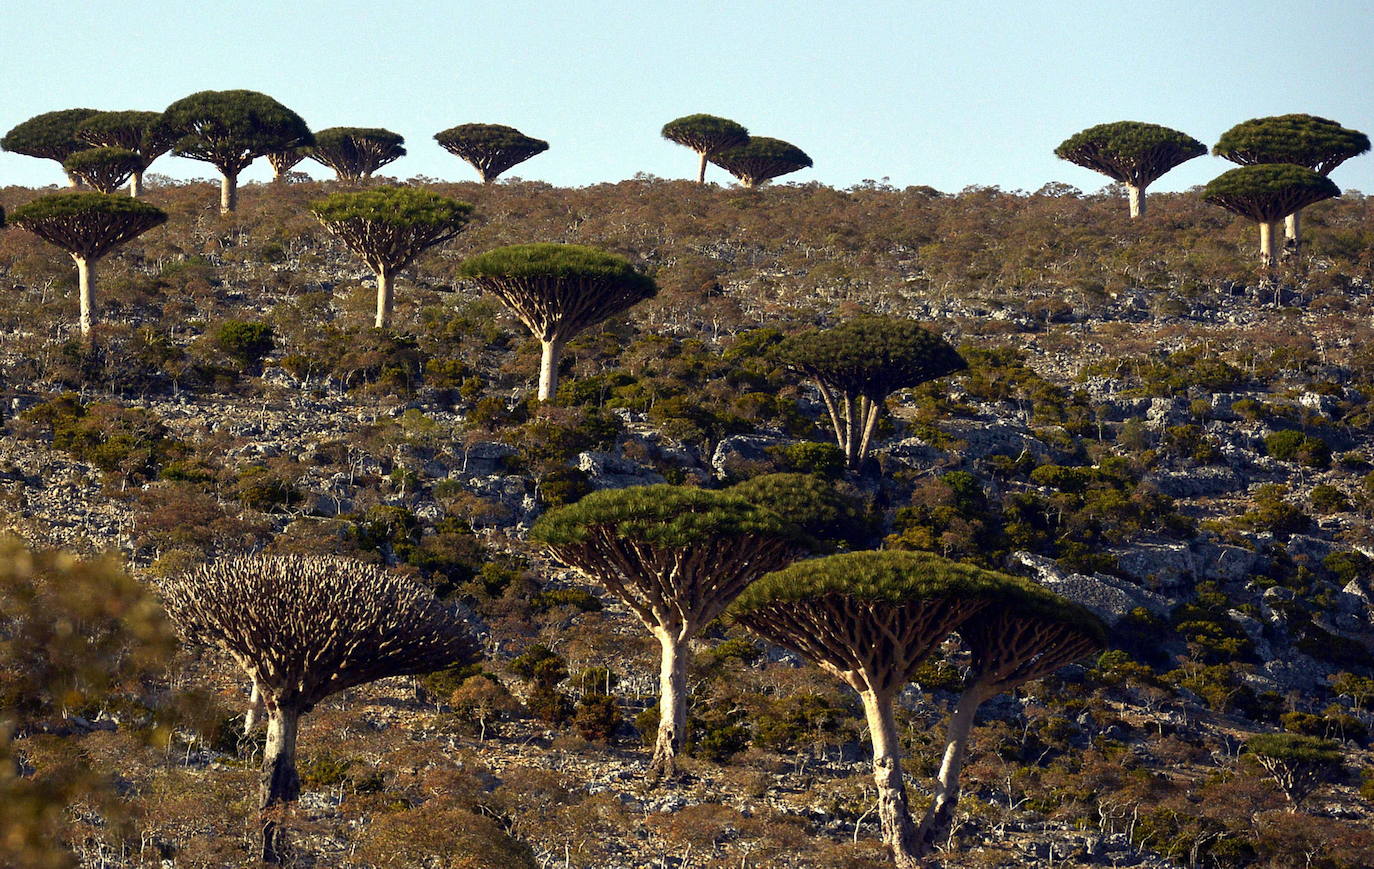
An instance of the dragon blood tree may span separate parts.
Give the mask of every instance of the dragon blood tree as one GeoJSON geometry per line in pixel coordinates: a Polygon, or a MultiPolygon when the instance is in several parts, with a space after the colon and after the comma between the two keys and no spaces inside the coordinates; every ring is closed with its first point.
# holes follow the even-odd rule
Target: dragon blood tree
{"type": "Polygon", "coordinates": [[[490,184],[506,170],[548,149],[549,142],[525,135],[515,128],[503,125],[474,123],[460,125],[438,132],[434,137],[441,147],[472,165],[479,173],[484,184],[490,184]]]}
{"type": "Polygon", "coordinates": [[[976,594],[986,605],[956,628],[964,644],[972,653],[972,667],[949,723],[945,750],[932,802],[919,829],[920,848],[926,853],[948,836],[960,792],[959,780],[968,739],[979,707],[989,698],[1007,692],[1028,681],[1041,678],[1106,646],[1105,628],[1096,616],[1079,606],[1027,580],[1003,574],[989,573],[990,583],[976,594]]]}
{"type": "Polygon", "coordinates": [[[636,271],[627,260],[594,248],[579,245],[542,243],[500,247],[469,259],[460,266],[459,275],[474,281],[480,288],[497,296],[542,344],[538,400],[551,401],[557,388],[558,366],[565,343],[585,329],[621,312],[658,293],[653,279],[636,271]]]}
{"type": "Polygon", "coordinates": [[[1207,153],[1207,146],[1184,133],[1164,126],[1134,121],[1122,121],[1093,126],[1067,138],[1053,152],[1062,159],[1104,175],[1125,185],[1128,191],[1130,216],[1135,219],[1146,212],[1145,189],[1177,165],[1207,153]]]}
{"type": "MultiPolygon", "coordinates": [[[[1222,134],[1212,151],[1216,155],[1241,165],[1284,163],[1303,166],[1325,176],[1348,159],[1368,152],[1371,146],[1368,136],[1361,132],[1345,128],[1335,121],[1306,114],[1289,114],[1252,119],[1238,124],[1222,134]]],[[[1300,208],[1285,217],[1286,237],[1295,244],[1300,241],[1300,208]]]]}
{"type": "Polygon", "coordinates": [[[477,646],[461,618],[423,586],[370,565],[343,558],[324,556],[244,556],[210,563],[163,584],[162,592],[168,613],[184,637],[222,647],[246,672],[267,715],[267,740],[261,773],[262,860],[280,863],[286,853],[285,817],[300,788],[295,759],[299,720],[324,698],[345,689],[392,676],[425,673],[477,659],[477,646]]]}
{"type": "Polygon", "coordinates": [[[273,183],[283,183],[287,181],[289,171],[308,157],[306,148],[300,147],[294,147],[287,149],[269,152],[266,157],[273,170],[273,183]]]}
{"type": "Polygon", "coordinates": [[[220,212],[226,214],[235,211],[237,205],[238,175],[258,157],[277,152],[283,152],[311,145],[314,139],[304,120],[296,113],[269,96],[250,90],[200,91],[173,103],[163,112],[163,123],[176,140],[173,149],[175,155],[211,163],[222,173],[220,212]]]}
{"type": "Polygon", "coordinates": [[[921,852],[918,831],[911,817],[900,763],[900,746],[892,708],[894,698],[913,677],[917,668],[957,627],[987,606],[986,591],[999,581],[992,573],[925,553],[898,551],[864,551],[802,561],[766,576],[745,590],[729,610],[736,620],[765,639],[800,653],[856,691],[862,699],[873,749],[873,762],[883,836],[899,868],[914,869],[921,852]]]}
{"type": "Polygon", "coordinates": [[[142,158],[135,152],[120,147],[97,147],[75,152],[62,163],[68,175],[104,194],[113,193],[129,179],[142,163],[142,158]]]}
{"type": "Polygon", "coordinates": [[[1240,167],[1222,174],[1207,184],[1202,193],[1203,199],[1259,224],[1261,265],[1268,271],[1275,263],[1274,246],[1275,224],[1296,211],[1314,203],[1340,195],[1340,190],[1330,179],[1308,168],[1293,164],[1260,164],[1240,167]]]}
{"type": "Polygon", "coordinates": [[[813,166],[813,161],[804,151],[789,143],[778,139],[754,136],[745,144],[716,152],[709,157],[710,162],[720,167],[735,177],[745,189],[754,189],[774,178],[813,166]]]}
{"type": "MultiPolygon", "coordinates": [[[[88,144],[76,136],[76,129],[80,123],[99,112],[95,109],[80,108],[48,112],[33,117],[17,125],[0,138],[0,149],[33,157],[54,160],[60,163],[76,152],[87,148],[88,144]]],[[[78,183],[76,178],[68,176],[70,186],[75,187],[78,183]]]]}
{"type": "Polygon", "coordinates": [[[315,133],[315,145],[307,150],[307,155],[315,161],[335,171],[338,181],[355,183],[371,177],[376,170],[406,155],[403,136],[381,128],[332,127],[315,133]]]}
{"type": "Polygon", "coordinates": [[[788,563],[802,552],[794,527],[775,514],[732,494],[664,484],[594,492],[573,504],[546,513],[531,529],[530,539],[544,545],[555,559],[587,575],[625,602],[661,644],[660,716],[651,769],[658,776],[675,776],[686,725],[688,643],[757,578],[788,563]]]}
{"type": "Polygon", "coordinates": [[[787,366],[816,382],[830,417],[838,445],[844,451],[849,467],[856,470],[863,464],[886,397],[895,391],[943,377],[967,367],[966,362],[948,342],[910,320],[865,314],[828,329],[811,329],[789,337],[776,347],[777,357],[787,366]]]}
{"type": "Polygon", "coordinates": [[[80,311],[80,328],[83,336],[88,336],[95,320],[96,284],[95,263],[109,252],[166,221],[167,214],[154,206],[132,198],[100,193],[69,192],[40,197],[12,211],[10,221],[69,253],[78,268],[80,311]]]}
{"type": "Polygon", "coordinates": [[[389,324],[394,302],[394,280],[397,273],[408,266],[422,252],[454,237],[467,226],[473,206],[422,189],[406,187],[384,187],[366,191],[337,193],[310,204],[310,210],[321,223],[374,271],[378,290],[375,325],[383,329],[389,324]]]}
{"type": "Polygon", "coordinates": [[[745,127],[729,119],[707,114],[693,114],[678,118],[664,125],[661,132],[663,138],[693,150],[699,155],[698,183],[704,184],[706,167],[709,159],[722,151],[746,144],[750,139],[748,131],[745,127]]]}
{"type": "Polygon", "coordinates": [[[121,148],[136,153],[140,163],[130,176],[130,195],[136,198],[141,195],[143,187],[143,175],[151,164],[170,149],[176,138],[162,122],[162,113],[147,111],[97,112],[77,125],[75,132],[77,138],[96,148],[121,148]]]}

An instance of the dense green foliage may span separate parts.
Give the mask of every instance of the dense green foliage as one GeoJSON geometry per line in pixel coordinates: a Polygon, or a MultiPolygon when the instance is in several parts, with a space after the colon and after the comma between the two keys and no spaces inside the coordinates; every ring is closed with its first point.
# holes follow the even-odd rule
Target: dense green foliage
{"type": "Polygon", "coordinates": [[[1071,136],[1055,149],[1056,156],[1105,175],[1117,181],[1138,186],[1147,185],[1181,163],[1207,153],[1206,145],[1180,131],[1154,124],[1130,121],[1123,121],[1093,126],[1071,136]]]}
{"type": "Polygon", "coordinates": [[[530,540],[555,545],[582,542],[592,527],[612,527],[619,538],[643,542],[663,547],[686,547],[726,537],[744,535],[791,536],[797,533],[795,528],[778,515],[756,506],[737,494],[664,484],[594,492],[576,502],[545,514],[530,530],[530,540]]]}
{"type": "Polygon", "coordinates": [[[112,193],[126,182],[133,173],[142,169],[146,162],[138,153],[121,147],[97,147],[75,152],[63,162],[63,167],[69,175],[83,181],[101,193],[112,193]]]}
{"type": "Polygon", "coordinates": [[[1317,202],[1340,195],[1340,191],[1332,181],[1312,170],[1295,164],[1259,164],[1230,170],[1209,182],[1202,191],[1202,199],[1259,222],[1275,221],[1317,202]]]}
{"type": "Polygon", "coordinates": [[[325,224],[344,223],[369,224],[410,231],[427,236],[448,234],[449,238],[467,224],[473,206],[419,188],[407,187],[381,187],[359,192],[336,193],[310,204],[310,212],[325,224]]]}
{"type": "Polygon", "coordinates": [[[858,316],[831,328],[806,330],[788,338],[776,347],[777,358],[804,375],[821,381],[844,393],[880,401],[896,390],[916,386],[966,368],[967,364],[949,343],[913,321],[890,317],[858,316]]]}
{"type": "Polygon", "coordinates": [[[929,553],[893,551],[863,551],[839,554],[799,562],[768,575],[751,586],[736,600],[731,611],[742,615],[777,601],[806,600],[835,595],[894,603],[940,596],[970,598],[997,593],[1009,579],[1006,575],[951,561],[929,553]]]}
{"type": "Polygon", "coordinates": [[[708,153],[707,159],[736,177],[745,188],[754,188],[774,178],[813,166],[813,160],[798,147],[782,140],[767,137],[751,136],[747,143],[708,153]]]}
{"type": "Polygon", "coordinates": [[[654,284],[651,278],[635,270],[628,260],[595,248],[579,245],[545,243],[516,245],[494,249],[464,261],[459,270],[460,275],[467,278],[562,279],[613,283],[624,286],[642,297],[652,295],[654,284]]]}
{"type": "Polygon", "coordinates": [[[713,115],[699,113],[681,117],[665,124],[661,131],[663,138],[709,155],[721,150],[742,145],[749,141],[749,133],[745,127],[731,120],[713,115]]]}
{"type": "Polygon", "coordinates": [[[310,158],[335,171],[341,181],[355,182],[370,177],[375,171],[405,155],[404,137],[389,130],[378,128],[332,127],[314,133],[314,144],[304,151],[310,158]]]}
{"type": "Polygon", "coordinates": [[[1306,114],[1290,114],[1251,119],[1236,125],[1223,133],[1212,150],[1213,154],[1243,165],[1268,164],[1296,164],[1326,175],[1343,162],[1370,150],[1370,140],[1364,133],[1342,127],[1335,121],[1306,114]]]}
{"type": "Polygon", "coordinates": [[[176,101],[163,112],[163,123],[177,137],[173,149],[176,155],[211,163],[227,175],[235,175],[255,159],[271,152],[306,146],[313,143],[311,132],[300,116],[265,94],[248,90],[201,91],[176,101]]]}
{"type": "Polygon", "coordinates": [[[812,551],[831,551],[838,548],[861,548],[869,532],[852,500],[840,494],[833,485],[815,475],[802,473],[775,473],[756,476],[730,487],[727,491],[776,514],[805,534],[812,551]]]}
{"type": "Polygon", "coordinates": [[[474,123],[459,125],[436,133],[434,139],[444,148],[474,166],[485,183],[490,183],[508,169],[548,149],[548,142],[525,135],[515,128],[503,125],[474,123]]]}
{"type": "Polygon", "coordinates": [[[97,114],[98,110],[81,108],[55,111],[40,114],[17,125],[0,138],[0,149],[31,156],[62,161],[72,154],[86,147],[86,143],[77,135],[77,128],[84,121],[97,114]]]}
{"type": "Polygon", "coordinates": [[[167,213],[152,205],[126,197],[110,194],[73,192],[43,196],[15,209],[10,216],[10,221],[71,253],[91,259],[96,259],[152,228],[166,222],[167,213]]]}

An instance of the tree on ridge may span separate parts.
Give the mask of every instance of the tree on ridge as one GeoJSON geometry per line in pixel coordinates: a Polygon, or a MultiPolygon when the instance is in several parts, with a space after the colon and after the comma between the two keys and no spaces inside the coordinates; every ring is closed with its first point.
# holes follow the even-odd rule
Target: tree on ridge
{"type": "MultiPolygon", "coordinates": [[[[61,163],[73,154],[86,148],[87,144],[76,136],[78,124],[101,112],[95,109],[77,108],[39,114],[17,125],[0,138],[0,149],[42,159],[50,159],[61,163]]],[[[69,186],[77,187],[77,179],[68,176],[69,186]]]]}
{"type": "Polygon", "coordinates": [[[1177,165],[1207,153],[1206,145],[1184,133],[1164,126],[1134,121],[1122,121],[1093,126],[1073,135],[1058,146],[1054,153],[1062,159],[1102,174],[1126,186],[1128,193],[1130,218],[1140,217],[1146,213],[1145,191],[1147,187],[1177,165]]]}
{"type": "Polygon", "coordinates": [[[70,177],[75,178],[101,193],[109,194],[114,192],[133,176],[144,161],[136,152],[120,147],[97,147],[75,152],[63,162],[63,167],[70,177]]]}
{"type": "Polygon", "coordinates": [[[160,112],[130,110],[99,112],[82,121],[76,128],[75,134],[78,138],[94,147],[114,147],[127,149],[138,155],[140,164],[130,177],[130,195],[136,199],[142,194],[144,174],[152,163],[172,148],[175,138],[163,123],[160,112]]]}
{"type": "Polygon", "coordinates": [[[1201,194],[1203,199],[1256,222],[1260,231],[1259,249],[1262,268],[1271,272],[1275,262],[1274,242],[1276,223],[1298,210],[1320,201],[1340,195],[1340,190],[1330,179],[1308,168],[1292,164],[1256,164],[1229,170],[1208,183],[1201,194]]]}
{"type": "Polygon", "coordinates": [[[710,161],[736,177],[745,189],[754,189],[777,177],[811,167],[813,163],[810,157],[799,148],[782,140],[767,137],[753,136],[745,144],[716,152],[709,157],[710,161]]]}
{"type": "Polygon", "coordinates": [[[333,127],[315,133],[315,145],[307,149],[308,157],[335,171],[339,181],[355,183],[371,177],[375,171],[405,155],[404,138],[397,133],[381,128],[333,127]]]}
{"type": "Polygon", "coordinates": [[[526,135],[514,128],[504,125],[474,123],[455,126],[435,134],[434,138],[444,149],[464,160],[476,168],[485,184],[490,184],[506,170],[548,149],[550,143],[526,135]]]}
{"type": "Polygon", "coordinates": [[[704,184],[706,168],[709,158],[724,150],[747,144],[750,138],[748,130],[743,126],[731,120],[713,115],[699,113],[681,117],[665,124],[661,131],[662,137],[696,152],[699,156],[698,183],[704,184]]]}

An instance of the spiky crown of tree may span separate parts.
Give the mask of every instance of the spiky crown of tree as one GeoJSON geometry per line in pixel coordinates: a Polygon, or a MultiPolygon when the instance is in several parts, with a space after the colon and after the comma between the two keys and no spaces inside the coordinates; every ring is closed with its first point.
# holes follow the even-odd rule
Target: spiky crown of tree
{"type": "Polygon", "coordinates": [[[1330,179],[1308,168],[1293,164],[1257,164],[1237,168],[1222,174],[1207,184],[1202,193],[1202,199],[1258,222],[1277,221],[1298,210],[1320,201],[1340,195],[1340,190],[1330,179]]]}
{"type": "Polygon", "coordinates": [[[1120,182],[1137,186],[1147,185],[1177,165],[1207,153],[1206,145],[1180,131],[1158,125],[1132,121],[1123,121],[1092,126],[1068,138],[1054,150],[1057,157],[1098,172],[1120,182]]]}
{"type": "Polygon", "coordinates": [[[798,562],[767,575],[738,598],[730,612],[741,617],[780,602],[809,600],[838,595],[874,602],[901,603],[916,599],[945,596],[988,601],[1004,581],[1004,575],[940,557],[930,552],[884,550],[846,553],[798,562]]]}
{"type": "Polygon", "coordinates": [[[120,147],[96,147],[76,152],[63,161],[63,168],[71,175],[81,179],[101,193],[111,193],[135,172],[143,168],[145,164],[144,158],[134,151],[120,147]]]}
{"type": "Polygon", "coordinates": [[[402,269],[421,252],[455,236],[466,227],[473,209],[471,205],[418,188],[404,187],[381,187],[365,191],[336,193],[310,204],[310,210],[324,226],[337,236],[356,254],[375,267],[402,269]]]}
{"type": "Polygon", "coordinates": [[[791,473],[777,473],[756,476],[730,487],[727,492],[773,512],[796,527],[802,533],[805,546],[812,551],[832,551],[842,545],[856,547],[868,532],[853,503],[838,492],[834,485],[813,474],[791,473]]]}
{"type": "Polygon", "coordinates": [[[573,546],[588,542],[599,529],[605,529],[621,540],[640,542],[663,548],[680,548],[727,538],[749,535],[799,539],[798,529],[778,515],[732,493],[663,484],[593,492],[575,503],[548,512],[531,527],[530,539],[553,546],[573,546]]]}
{"type": "Polygon", "coordinates": [[[833,328],[808,330],[781,341],[774,352],[784,364],[845,393],[866,397],[877,402],[898,389],[909,387],[965,369],[968,364],[947,341],[910,320],[872,315],[865,315],[850,319],[833,328]]]}
{"type": "Polygon", "coordinates": [[[76,129],[81,122],[100,112],[94,109],[78,108],[43,113],[18,124],[0,139],[0,149],[35,157],[62,161],[72,154],[87,147],[87,143],[76,137],[76,129]]]}
{"type": "Polygon", "coordinates": [[[137,153],[144,159],[144,166],[170,149],[175,140],[173,132],[162,123],[162,113],[148,111],[122,111],[98,112],[77,125],[75,132],[77,138],[96,147],[121,147],[137,153]]]}
{"type": "Polygon", "coordinates": [[[475,166],[486,180],[491,180],[506,170],[548,149],[549,142],[525,135],[517,129],[509,126],[493,124],[471,123],[456,126],[436,133],[434,139],[445,149],[475,166]]]}
{"type": "Polygon", "coordinates": [[[315,144],[307,150],[308,156],[339,173],[342,177],[356,179],[372,172],[406,155],[403,135],[381,128],[333,127],[314,133],[315,144]]]}
{"type": "Polygon", "coordinates": [[[419,584],[367,564],[340,557],[296,556],[244,556],[217,561],[165,582],[161,589],[169,614],[185,637],[217,644],[231,654],[277,704],[305,711],[331,693],[390,676],[420,673],[474,660],[478,650],[460,615],[419,584]]]}
{"type": "Polygon", "coordinates": [[[813,160],[801,149],[785,141],[769,137],[751,136],[746,144],[718,151],[707,157],[711,162],[733,175],[747,185],[752,186],[767,180],[812,166],[813,160]]]}
{"type": "Polygon", "coordinates": [[[1325,175],[1346,160],[1371,150],[1370,139],[1364,133],[1344,127],[1333,120],[1306,114],[1283,115],[1250,119],[1234,126],[1222,135],[1212,150],[1212,154],[1243,165],[1275,163],[1300,165],[1325,175]]]}
{"type": "Polygon", "coordinates": [[[129,197],[101,193],[69,192],[43,196],[13,210],[10,222],[71,253],[89,259],[97,259],[119,246],[167,220],[167,214],[159,208],[129,197]]]}
{"type": "Polygon", "coordinates": [[[665,124],[661,131],[662,137],[668,140],[708,155],[722,150],[746,144],[750,139],[748,130],[737,122],[718,116],[698,113],[681,117],[665,124]]]}
{"type": "Polygon", "coordinates": [[[1339,744],[1335,741],[1298,733],[1268,733],[1255,735],[1246,740],[1244,747],[1248,753],[1281,760],[1318,763],[1340,762],[1342,756],[1339,744]]]}
{"type": "Polygon", "coordinates": [[[284,151],[313,144],[313,137],[304,120],[296,113],[266,94],[248,90],[200,91],[172,103],[163,113],[163,120],[168,129],[177,136],[173,149],[177,155],[209,162],[230,173],[236,173],[257,158],[274,151],[284,151]]]}

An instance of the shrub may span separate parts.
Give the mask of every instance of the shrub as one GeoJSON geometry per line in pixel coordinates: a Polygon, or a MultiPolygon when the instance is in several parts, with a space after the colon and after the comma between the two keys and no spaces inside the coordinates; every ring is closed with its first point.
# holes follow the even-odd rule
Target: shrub
{"type": "Polygon", "coordinates": [[[621,720],[620,710],[613,697],[599,693],[590,693],[583,696],[578,702],[574,711],[572,723],[578,734],[589,741],[604,743],[611,743],[621,720]]]}
{"type": "Polygon", "coordinates": [[[237,362],[244,370],[257,368],[265,357],[276,347],[272,327],[265,324],[234,320],[229,320],[219,326],[212,338],[214,346],[226,355],[237,362]]]}
{"type": "Polygon", "coordinates": [[[1265,436],[1265,447],[1269,455],[1284,461],[1295,461],[1307,466],[1317,468],[1325,468],[1330,466],[1331,453],[1329,447],[1322,439],[1294,430],[1281,430],[1265,436]]]}

